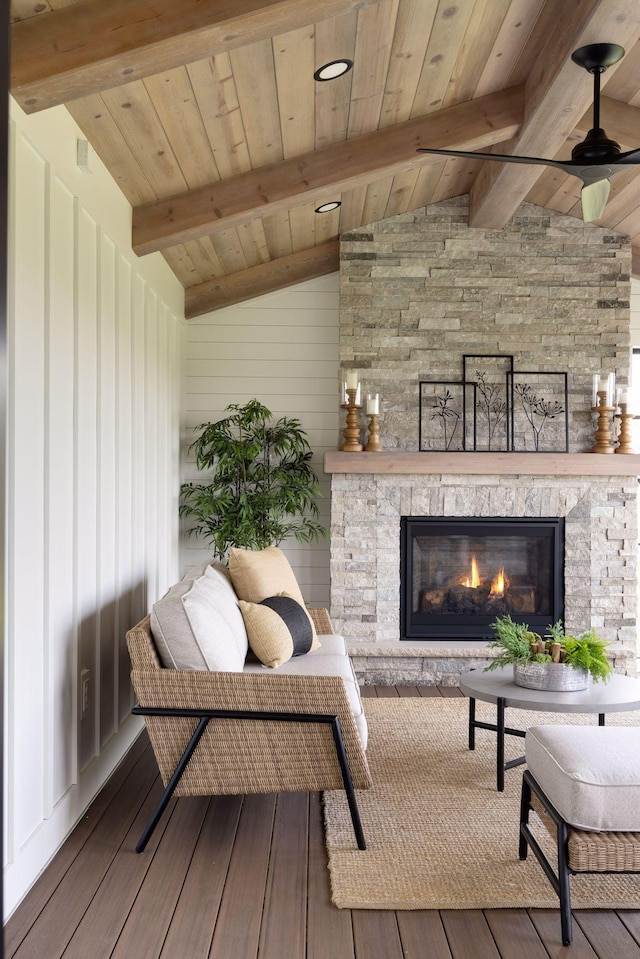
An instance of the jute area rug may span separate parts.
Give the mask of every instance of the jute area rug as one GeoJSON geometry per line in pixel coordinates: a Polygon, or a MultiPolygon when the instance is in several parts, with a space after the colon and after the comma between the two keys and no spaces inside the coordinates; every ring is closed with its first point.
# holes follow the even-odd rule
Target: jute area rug
{"type": "MultiPolygon", "coordinates": [[[[325,824],[333,902],[337,907],[363,909],[557,908],[558,900],[531,850],[523,863],[518,857],[519,800],[523,766],[505,772],[505,792],[496,791],[495,732],[476,730],[476,750],[467,750],[468,701],[462,698],[448,699],[365,699],[370,736],[367,754],[375,786],[357,793],[368,850],[357,850],[346,800],[342,792],[324,793],[325,824]]],[[[598,875],[571,877],[573,908],[638,908],[640,904],[640,876],[598,875]]],[[[597,724],[597,716],[565,716],[508,709],[507,725],[523,729],[544,723],[597,724]]],[[[607,715],[607,724],[640,725],[640,712],[607,715]]],[[[508,736],[505,749],[507,760],[523,754],[524,740],[508,736]]],[[[495,723],[495,707],[478,701],[476,718],[495,723]]],[[[537,837],[549,836],[541,825],[537,837]]]]}

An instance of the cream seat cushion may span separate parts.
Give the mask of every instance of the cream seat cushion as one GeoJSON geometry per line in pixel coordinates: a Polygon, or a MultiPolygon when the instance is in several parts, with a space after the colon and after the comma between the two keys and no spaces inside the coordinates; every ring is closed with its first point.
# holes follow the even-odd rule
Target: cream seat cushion
{"type": "Polygon", "coordinates": [[[533,726],[527,731],[525,741],[525,755],[529,771],[563,818],[577,828],[585,830],[614,831],[640,831],[640,728],[586,726],[533,726]]]}
{"type": "MultiPolygon", "coordinates": [[[[366,749],[368,737],[367,725],[357,681],[350,658],[342,653],[329,651],[331,647],[338,650],[344,647],[344,640],[339,636],[320,636],[321,646],[315,653],[292,658],[278,668],[278,674],[307,676],[338,676],[343,680],[351,709],[363,748],[366,749]]],[[[266,667],[260,663],[247,661],[244,668],[244,673],[260,673],[265,671],[266,667]]]]}

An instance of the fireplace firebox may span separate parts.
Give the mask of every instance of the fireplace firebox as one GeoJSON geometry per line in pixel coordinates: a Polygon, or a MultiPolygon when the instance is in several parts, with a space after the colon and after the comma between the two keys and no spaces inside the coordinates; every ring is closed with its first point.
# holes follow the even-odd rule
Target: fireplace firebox
{"type": "Polygon", "coordinates": [[[406,640],[445,639],[455,641],[493,638],[491,624],[497,616],[508,614],[517,622],[526,622],[532,630],[543,633],[550,624],[563,617],[564,590],[563,586],[564,522],[562,518],[523,519],[401,517],[401,637],[406,640]]]}

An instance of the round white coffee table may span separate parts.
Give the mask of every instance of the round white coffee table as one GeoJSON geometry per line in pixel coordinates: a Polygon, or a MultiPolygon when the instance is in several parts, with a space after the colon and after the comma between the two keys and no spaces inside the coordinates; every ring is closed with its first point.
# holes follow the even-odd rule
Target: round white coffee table
{"type": "Polygon", "coordinates": [[[640,680],[614,673],[607,683],[591,683],[587,689],[574,692],[558,692],[528,689],[514,684],[512,666],[488,672],[481,670],[470,670],[460,677],[460,689],[469,699],[469,749],[475,749],[475,729],[480,728],[495,731],[497,735],[497,790],[504,791],[504,771],[525,762],[524,757],[504,762],[504,735],[524,737],[525,731],[506,727],[504,710],[508,707],[546,712],[598,714],[599,725],[604,725],[606,713],[640,709],[640,680]],[[477,699],[497,705],[496,724],[482,722],[475,719],[475,704],[477,699]]]}

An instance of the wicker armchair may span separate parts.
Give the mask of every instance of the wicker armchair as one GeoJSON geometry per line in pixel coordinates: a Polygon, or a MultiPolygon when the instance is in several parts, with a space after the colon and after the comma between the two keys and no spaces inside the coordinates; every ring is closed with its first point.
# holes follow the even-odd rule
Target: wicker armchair
{"type": "MultiPolygon", "coordinates": [[[[282,675],[270,670],[264,674],[173,670],[162,667],[153,640],[148,616],[126,634],[133,669],[131,676],[138,703],[132,713],[143,716],[166,791],[139,841],[135,851],[142,852],[172,795],[183,796],[259,793],[346,789],[358,848],[366,848],[354,788],[369,788],[372,780],[342,679],[332,676],[282,675]]],[[[319,632],[331,633],[330,620],[325,610],[310,610],[319,632]]]]}

